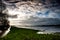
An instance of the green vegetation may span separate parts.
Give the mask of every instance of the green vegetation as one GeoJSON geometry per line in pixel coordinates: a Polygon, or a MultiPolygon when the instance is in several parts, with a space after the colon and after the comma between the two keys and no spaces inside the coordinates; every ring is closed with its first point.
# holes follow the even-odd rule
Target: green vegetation
{"type": "Polygon", "coordinates": [[[37,30],[36,31],[27,29],[23,29],[15,28],[11,28],[11,30],[9,34],[3,38],[0,38],[0,40],[60,40],[60,35],[56,35],[48,34],[36,34],[37,30]]]}

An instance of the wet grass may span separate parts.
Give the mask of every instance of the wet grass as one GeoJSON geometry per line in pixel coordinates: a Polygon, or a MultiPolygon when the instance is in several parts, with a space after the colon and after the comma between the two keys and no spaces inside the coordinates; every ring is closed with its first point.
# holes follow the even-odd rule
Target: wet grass
{"type": "Polygon", "coordinates": [[[48,34],[36,34],[37,30],[36,31],[34,30],[24,29],[14,28],[15,27],[11,28],[11,30],[9,34],[3,38],[0,38],[0,40],[60,40],[60,35],[56,35],[48,34]]]}

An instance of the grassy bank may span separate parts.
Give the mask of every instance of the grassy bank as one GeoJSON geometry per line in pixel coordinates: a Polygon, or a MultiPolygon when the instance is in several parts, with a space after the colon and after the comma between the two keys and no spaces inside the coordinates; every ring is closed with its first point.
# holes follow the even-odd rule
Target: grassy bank
{"type": "Polygon", "coordinates": [[[0,40],[60,40],[60,35],[56,35],[48,34],[36,34],[37,31],[26,29],[21,29],[15,28],[11,28],[11,30],[9,34],[3,38],[0,38],[0,40]]]}

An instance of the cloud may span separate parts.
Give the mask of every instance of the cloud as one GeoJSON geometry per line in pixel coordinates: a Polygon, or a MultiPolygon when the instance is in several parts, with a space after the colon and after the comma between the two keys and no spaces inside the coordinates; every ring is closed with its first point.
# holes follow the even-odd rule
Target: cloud
{"type": "Polygon", "coordinates": [[[23,5],[18,6],[18,8],[11,9],[11,7],[9,8],[8,6],[7,10],[8,10],[8,14],[14,16],[14,15],[17,15],[17,18],[8,18],[9,21],[10,21],[10,23],[12,25],[12,24],[15,24],[16,25],[17,24],[17,25],[19,24],[20,25],[21,24],[21,25],[25,25],[25,24],[28,25],[29,24],[29,25],[53,25],[53,24],[60,24],[60,18],[59,17],[60,17],[60,14],[55,11],[53,11],[51,9],[48,9],[41,6],[39,6],[37,5],[36,7],[35,4],[32,3],[32,4],[28,5],[28,3],[25,4],[23,5]],[[33,4],[33,5],[32,4],[33,4]],[[19,8],[19,9],[18,9],[19,8]]]}

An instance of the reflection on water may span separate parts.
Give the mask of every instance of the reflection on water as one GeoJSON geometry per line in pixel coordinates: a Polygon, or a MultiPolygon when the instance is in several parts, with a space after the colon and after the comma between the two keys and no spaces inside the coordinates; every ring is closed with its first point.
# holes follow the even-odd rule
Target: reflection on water
{"type": "Polygon", "coordinates": [[[15,26],[13,27],[22,28],[31,29],[36,30],[40,30],[40,32],[44,32],[45,34],[47,33],[51,34],[50,33],[60,32],[60,26],[34,26],[30,27],[32,26],[28,27],[29,26],[25,27],[27,26],[15,26]]]}

